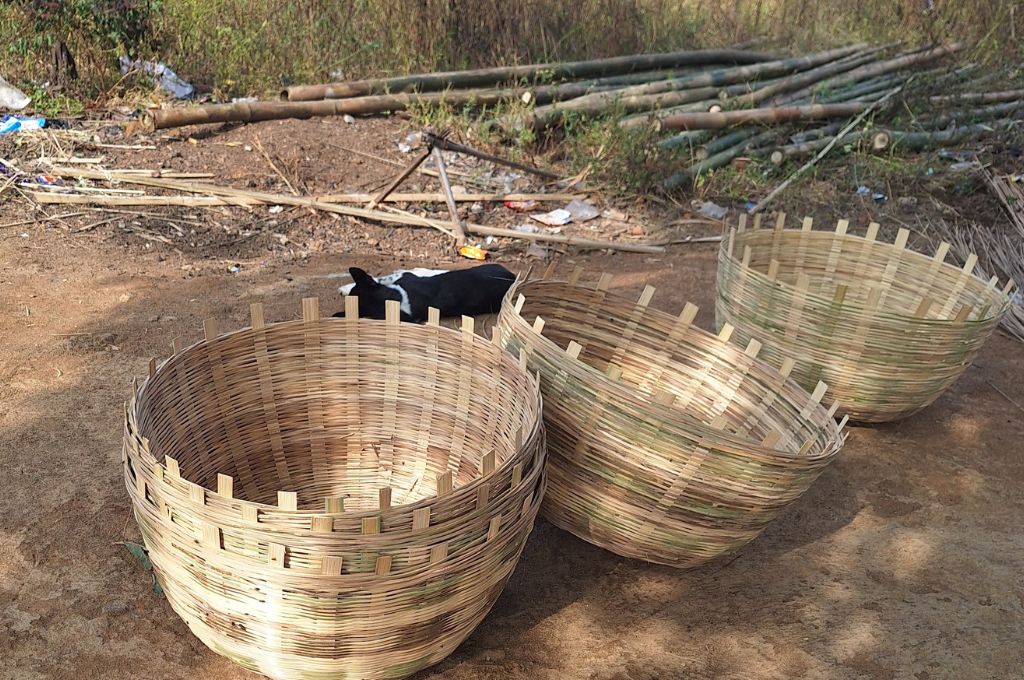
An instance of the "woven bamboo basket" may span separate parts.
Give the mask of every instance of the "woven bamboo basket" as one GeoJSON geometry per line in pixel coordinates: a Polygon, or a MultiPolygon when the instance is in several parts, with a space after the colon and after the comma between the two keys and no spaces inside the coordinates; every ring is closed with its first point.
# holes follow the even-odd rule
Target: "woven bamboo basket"
{"type": "Polygon", "coordinates": [[[813,231],[810,217],[797,229],[785,229],[785,214],[780,214],[772,229],[762,229],[756,217],[750,230],[744,216],[723,240],[718,259],[716,323],[735,327],[734,340],[742,343],[754,338],[766,345],[764,359],[778,366],[788,357],[796,361],[793,376],[806,390],[822,380],[828,383],[850,419],[863,422],[893,421],[910,415],[932,403],[963,374],[1008,309],[1011,281],[1000,291],[996,277],[986,282],[973,276],[977,258],[971,255],[962,269],[944,262],[950,246],[944,242],[931,257],[906,249],[909,232],[901,228],[893,244],[876,241],[879,225],[872,222],[864,237],[848,233],[848,221],[841,220],[834,231],[813,231]]]}
{"type": "Polygon", "coordinates": [[[518,281],[505,300],[495,329],[508,350],[526,353],[529,369],[539,371],[544,399],[544,417],[548,440],[548,487],[542,511],[552,523],[617,554],[679,567],[694,567],[736,549],[755,538],[773,518],[808,488],[841,448],[845,438],[833,417],[837,404],[828,409],[820,404],[827,389],[823,383],[810,395],[787,377],[790,365],[778,371],[757,359],[760,346],[755,340],[744,350],[728,342],[730,327],[717,336],[691,325],[698,309],[689,303],[678,317],[648,307],[655,290],[648,285],[637,302],[608,292],[611,278],[605,274],[595,288],[577,284],[578,271],[566,282],[551,281],[549,271],[543,279],[518,281]]]}
{"type": "Polygon", "coordinates": [[[462,332],[438,327],[435,309],[427,326],[399,324],[398,304],[389,305],[387,321],[358,320],[356,298],[349,297],[347,319],[321,319],[315,297],[303,301],[303,320],[266,325],[260,305],[252,306],[252,327],[221,336],[208,321],[205,340],[150,365],[150,375],[125,406],[124,477],[155,572],[173,609],[207,646],[246,667],[275,678],[401,678],[444,658],[472,632],[492,606],[517,563],[540,506],[545,484],[545,446],[538,381],[498,345],[473,334],[472,319],[464,319],[462,332]]]}

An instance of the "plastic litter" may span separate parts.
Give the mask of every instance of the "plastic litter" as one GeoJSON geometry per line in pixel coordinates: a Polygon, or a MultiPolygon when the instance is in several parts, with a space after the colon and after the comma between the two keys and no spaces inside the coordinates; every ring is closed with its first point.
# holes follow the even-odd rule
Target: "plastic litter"
{"type": "Polygon", "coordinates": [[[883,202],[887,200],[887,196],[882,193],[874,192],[866,186],[862,185],[857,188],[855,193],[860,196],[870,196],[875,202],[883,202]]]}
{"type": "Polygon", "coordinates": [[[585,222],[600,216],[600,210],[595,206],[589,202],[578,199],[574,199],[566,206],[564,210],[570,213],[573,221],[578,222],[585,222]]]}
{"type": "Polygon", "coordinates": [[[344,114],[346,115],[343,115],[343,121],[347,124],[354,124],[357,120],[352,116],[348,114],[344,114]]]}
{"type": "Polygon", "coordinates": [[[461,256],[469,259],[480,260],[486,260],[488,257],[488,252],[477,246],[461,246],[458,251],[461,256]]]}
{"type": "Polygon", "coordinates": [[[519,224],[511,226],[512,230],[523,233],[540,233],[541,229],[533,225],[527,224],[519,224]]]}
{"type": "Polygon", "coordinates": [[[46,124],[45,118],[37,117],[24,117],[11,115],[7,115],[0,119],[0,135],[10,133],[43,129],[46,124]]]}
{"type": "Polygon", "coordinates": [[[240,265],[238,264],[234,264],[228,267],[228,271],[231,273],[239,273],[242,269],[240,265]]]}
{"type": "Polygon", "coordinates": [[[949,166],[948,171],[952,173],[964,172],[976,169],[980,169],[982,167],[980,162],[976,160],[972,161],[963,161],[954,163],[949,166]]]}
{"type": "Polygon", "coordinates": [[[728,214],[729,209],[710,201],[704,201],[694,200],[692,204],[697,214],[710,219],[721,220],[728,214]]]}
{"type": "Polygon", "coordinates": [[[572,221],[572,213],[564,209],[557,209],[543,214],[531,214],[530,217],[548,226],[562,226],[567,224],[572,221]]]}
{"type": "Polygon", "coordinates": [[[520,201],[504,201],[502,205],[512,210],[518,212],[524,212],[535,209],[539,206],[539,202],[531,199],[532,200],[520,201]]]}
{"type": "Polygon", "coordinates": [[[124,55],[119,56],[121,73],[126,74],[132,70],[139,70],[155,78],[160,88],[179,99],[190,98],[194,92],[193,86],[179,77],[175,72],[162,62],[158,62],[138,60],[133,61],[124,55]]]}
{"type": "Polygon", "coordinates": [[[281,213],[284,209],[284,207],[280,205],[272,205],[268,210],[268,212],[272,214],[276,214],[281,213]]]}
{"type": "Polygon", "coordinates": [[[31,102],[31,98],[9,83],[2,77],[0,77],[0,108],[4,108],[12,110],[19,110],[24,108],[31,102]]]}

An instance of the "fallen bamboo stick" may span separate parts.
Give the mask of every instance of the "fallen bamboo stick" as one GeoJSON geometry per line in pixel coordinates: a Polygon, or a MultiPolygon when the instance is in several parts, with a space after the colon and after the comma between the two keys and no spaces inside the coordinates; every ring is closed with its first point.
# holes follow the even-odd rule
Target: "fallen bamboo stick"
{"type": "Polygon", "coordinates": [[[389,78],[314,85],[291,86],[282,92],[282,97],[290,101],[307,101],[356,97],[386,93],[400,93],[415,90],[421,92],[437,91],[449,88],[487,87],[529,79],[542,75],[546,78],[577,78],[610,76],[662,68],[729,63],[748,64],[771,60],[768,55],[738,50],[701,50],[654,54],[641,54],[575,62],[547,63],[401,76],[389,78]]]}
{"type": "Polygon", "coordinates": [[[378,204],[383,201],[410,175],[421,166],[431,153],[429,148],[420,154],[412,161],[384,188],[369,201],[367,208],[372,210],[378,204]]]}
{"type": "Polygon", "coordinates": [[[1024,99],[1024,89],[997,92],[971,93],[932,96],[928,99],[932,103],[994,103],[1005,102],[1024,99]]]}
{"type": "MultiPolygon", "coordinates": [[[[399,214],[375,210],[369,210],[321,201],[314,198],[251,191],[202,183],[127,175],[111,176],[103,171],[87,170],[75,168],[52,168],[49,172],[57,176],[118,181],[194,193],[209,194],[223,197],[242,198],[270,204],[300,206],[380,222],[434,228],[448,234],[448,222],[407,214],[399,214]]],[[[664,252],[664,248],[647,244],[621,243],[578,238],[562,234],[531,233],[467,223],[465,227],[468,233],[515,238],[525,240],[561,243],[566,245],[589,249],[608,249],[629,252],[654,253],[664,252]]]]}
{"type": "Polygon", "coordinates": [[[837,104],[751,109],[712,113],[692,113],[669,116],[661,121],[661,129],[695,130],[700,129],[720,129],[735,125],[772,124],[800,120],[814,120],[852,116],[865,110],[868,105],[861,103],[837,103],[837,104]]]}
{"type": "MultiPolygon", "coordinates": [[[[29,193],[39,204],[84,204],[125,206],[154,206],[211,207],[250,205],[263,205],[263,201],[245,201],[241,199],[228,200],[215,197],[199,197],[164,195],[100,196],[71,193],[33,192],[29,193]]],[[[463,193],[456,192],[453,199],[457,202],[493,202],[516,201],[565,202],[585,197],[587,194],[573,193],[547,194],[509,194],[463,193]]],[[[445,202],[445,196],[441,193],[393,193],[382,202],[387,203],[445,202]]],[[[315,196],[315,200],[327,203],[352,204],[365,204],[374,196],[364,193],[334,194],[315,196]]]]}

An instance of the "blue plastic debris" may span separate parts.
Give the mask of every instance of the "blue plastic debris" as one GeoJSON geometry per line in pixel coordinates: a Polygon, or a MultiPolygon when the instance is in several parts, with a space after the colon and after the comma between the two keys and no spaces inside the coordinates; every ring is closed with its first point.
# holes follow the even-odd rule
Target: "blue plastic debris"
{"type": "Polygon", "coordinates": [[[46,119],[39,117],[24,117],[11,115],[7,115],[0,119],[0,135],[22,131],[35,130],[42,129],[46,124],[46,119]]]}

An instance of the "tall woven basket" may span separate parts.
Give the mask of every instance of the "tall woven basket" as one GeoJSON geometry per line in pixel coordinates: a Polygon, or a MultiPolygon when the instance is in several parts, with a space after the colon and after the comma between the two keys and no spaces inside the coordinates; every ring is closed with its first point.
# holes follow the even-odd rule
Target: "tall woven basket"
{"type": "Polygon", "coordinates": [[[465,319],[461,332],[438,327],[435,309],[427,326],[399,324],[398,303],[388,306],[386,321],[358,320],[355,298],[347,298],[347,319],[320,319],[316,298],[303,300],[303,320],[265,325],[261,306],[253,305],[251,328],[219,336],[212,321],[206,323],[206,339],[157,364],[127,404],[123,456],[125,481],[154,568],[172,607],[207,646],[246,667],[275,678],[401,678],[443,659],[473,631],[492,606],[515,567],[539,509],[545,485],[545,452],[538,382],[509,354],[473,333],[472,319],[465,319]]]}
{"type": "Polygon", "coordinates": [[[783,213],[770,229],[762,229],[757,219],[748,230],[745,215],[723,240],[718,259],[716,318],[719,326],[727,324],[735,328],[734,340],[741,343],[755,339],[765,344],[764,359],[778,366],[786,359],[795,360],[794,378],[808,390],[822,379],[831,386],[844,411],[853,421],[884,422],[907,417],[932,403],[958,379],[1001,320],[1009,305],[1010,280],[1000,291],[996,277],[986,282],[972,275],[978,258],[970,256],[962,269],[944,262],[950,246],[944,242],[931,257],[906,249],[909,232],[901,228],[893,244],[877,241],[879,224],[870,224],[864,237],[850,234],[847,221],[841,220],[834,231],[814,231],[809,217],[800,228],[786,228],[783,213]]]}
{"type": "Polygon", "coordinates": [[[761,344],[753,341],[743,350],[728,342],[730,327],[716,337],[692,325],[697,309],[688,303],[678,318],[648,307],[655,290],[648,286],[637,302],[608,292],[612,278],[604,276],[594,288],[577,284],[578,271],[569,282],[548,280],[518,281],[505,299],[496,328],[508,350],[525,353],[530,369],[540,372],[549,449],[549,486],[542,511],[552,523],[617,554],[680,567],[694,567],[742,546],[757,536],[773,518],[804,492],[839,451],[845,439],[833,418],[837,405],[827,409],[820,404],[827,388],[822,383],[810,395],[788,378],[791,364],[778,371],[757,359],[761,344]]]}

